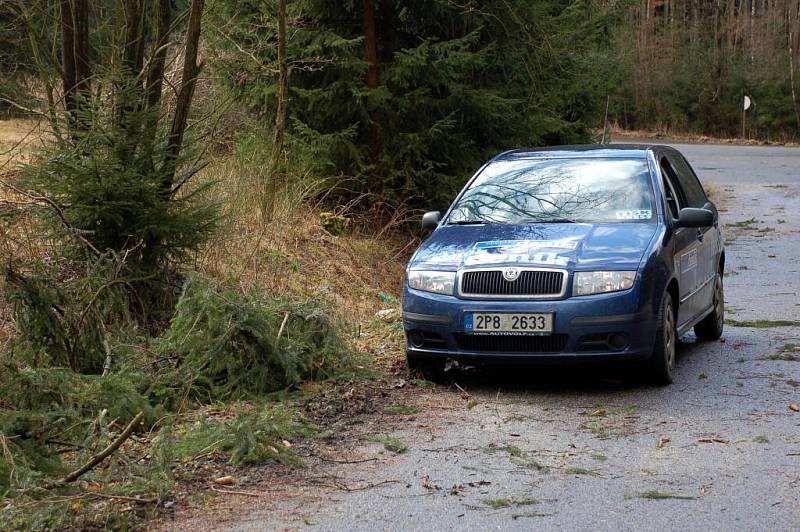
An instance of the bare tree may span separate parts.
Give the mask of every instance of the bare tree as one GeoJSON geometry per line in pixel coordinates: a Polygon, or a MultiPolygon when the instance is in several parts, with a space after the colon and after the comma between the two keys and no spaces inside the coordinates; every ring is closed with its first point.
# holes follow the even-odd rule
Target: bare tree
{"type": "Polygon", "coordinates": [[[262,202],[262,216],[265,220],[271,217],[275,202],[275,195],[277,191],[278,169],[283,149],[289,99],[288,91],[289,83],[289,72],[287,64],[287,23],[286,0],[279,0],[277,17],[278,29],[277,59],[278,63],[278,93],[273,146],[265,186],[265,196],[262,202]]]}
{"type": "Polygon", "coordinates": [[[80,109],[81,103],[87,99],[91,72],[89,62],[88,19],[89,13],[87,0],[61,0],[60,5],[61,44],[62,60],[61,73],[64,97],[65,109],[72,114],[71,127],[79,129],[85,129],[86,125],[85,121],[74,116],[80,109]]]}
{"type": "Polygon", "coordinates": [[[177,98],[176,105],[168,140],[168,148],[165,158],[163,169],[163,189],[165,193],[171,193],[176,167],[176,161],[180,153],[187,124],[189,113],[198,75],[202,67],[197,61],[204,0],[192,0],[189,16],[186,40],[186,48],[179,92],[177,98]]]}

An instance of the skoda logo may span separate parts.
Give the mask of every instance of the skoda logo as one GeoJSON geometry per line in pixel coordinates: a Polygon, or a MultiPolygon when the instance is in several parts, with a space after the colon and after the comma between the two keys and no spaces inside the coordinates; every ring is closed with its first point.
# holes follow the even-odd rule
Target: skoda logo
{"type": "Polygon", "coordinates": [[[510,281],[516,281],[520,274],[520,270],[515,267],[511,267],[503,269],[503,276],[505,280],[510,281]]]}

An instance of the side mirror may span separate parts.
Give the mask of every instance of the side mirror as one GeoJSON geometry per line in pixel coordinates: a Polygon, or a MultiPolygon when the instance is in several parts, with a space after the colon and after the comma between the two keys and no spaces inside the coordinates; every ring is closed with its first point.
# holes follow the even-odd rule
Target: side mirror
{"type": "Polygon", "coordinates": [[[438,225],[441,220],[441,213],[438,211],[432,211],[424,214],[422,218],[422,229],[435,229],[438,225]]]}
{"type": "Polygon", "coordinates": [[[709,210],[701,208],[692,208],[688,207],[680,210],[678,219],[675,224],[676,228],[680,227],[695,228],[709,227],[713,225],[714,221],[714,214],[709,210]]]}

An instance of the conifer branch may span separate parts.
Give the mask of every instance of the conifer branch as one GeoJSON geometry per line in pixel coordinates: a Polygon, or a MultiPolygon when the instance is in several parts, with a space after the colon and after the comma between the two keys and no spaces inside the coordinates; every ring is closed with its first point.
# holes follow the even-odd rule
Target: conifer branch
{"type": "Polygon", "coordinates": [[[141,422],[144,416],[143,412],[139,412],[118,437],[109,445],[99,453],[91,457],[89,461],[78,469],[70,473],[58,481],[45,485],[44,489],[50,490],[63,485],[73,482],[92,469],[113,453],[126,441],[141,422]]]}

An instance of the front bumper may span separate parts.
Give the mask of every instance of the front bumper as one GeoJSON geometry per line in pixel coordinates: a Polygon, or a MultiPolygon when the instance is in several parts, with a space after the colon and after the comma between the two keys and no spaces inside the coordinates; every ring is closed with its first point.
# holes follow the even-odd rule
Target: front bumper
{"type": "Polygon", "coordinates": [[[407,341],[407,353],[409,357],[432,358],[449,358],[465,362],[517,362],[562,363],[609,360],[644,360],[650,357],[653,349],[656,325],[652,310],[653,306],[644,301],[637,287],[622,292],[553,300],[526,301],[490,300],[472,300],[417,291],[406,288],[403,301],[403,320],[407,341]],[[467,312],[553,312],[554,316],[552,337],[541,337],[528,340],[501,338],[497,339],[468,337],[463,326],[467,312]]]}

